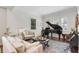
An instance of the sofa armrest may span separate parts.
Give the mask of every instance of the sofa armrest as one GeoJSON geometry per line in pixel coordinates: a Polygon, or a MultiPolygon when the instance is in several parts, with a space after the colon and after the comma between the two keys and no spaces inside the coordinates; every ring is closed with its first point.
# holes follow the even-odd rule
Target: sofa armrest
{"type": "Polygon", "coordinates": [[[22,42],[24,45],[27,50],[31,44],[23,40],[22,42]]]}
{"type": "Polygon", "coordinates": [[[43,51],[43,46],[41,44],[37,46],[34,46],[26,50],[27,53],[42,53],[43,51]]]}
{"type": "Polygon", "coordinates": [[[30,45],[31,47],[36,46],[40,44],[40,42],[35,42],[30,45]]]}
{"type": "Polygon", "coordinates": [[[39,42],[31,43],[29,43],[23,40],[22,42],[27,50],[28,48],[39,45],[39,42]]]}
{"type": "Polygon", "coordinates": [[[38,42],[34,42],[36,43],[32,43],[27,47],[25,48],[27,49],[31,49],[29,48],[34,47],[40,45],[40,43],[38,42]]]}

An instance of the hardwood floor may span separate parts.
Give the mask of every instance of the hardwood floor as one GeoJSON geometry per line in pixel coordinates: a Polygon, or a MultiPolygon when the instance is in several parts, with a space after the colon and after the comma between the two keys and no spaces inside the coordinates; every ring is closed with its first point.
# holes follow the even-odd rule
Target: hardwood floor
{"type": "Polygon", "coordinates": [[[68,43],[68,41],[67,40],[69,39],[64,40],[62,39],[64,38],[60,38],[60,40],[57,38],[59,37],[54,37],[50,40],[60,41],[60,42],[64,42],[68,43]]]}

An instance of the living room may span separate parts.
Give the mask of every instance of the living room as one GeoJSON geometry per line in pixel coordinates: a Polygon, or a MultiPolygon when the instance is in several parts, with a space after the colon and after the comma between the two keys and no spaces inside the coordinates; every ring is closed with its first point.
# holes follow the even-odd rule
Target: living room
{"type": "Polygon", "coordinates": [[[70,53],[74,52],[72,53],[78,52],[78,42],[78,37],[74,35],[78,34],[79,23],[78,16],[78,7],[70,6],[6,6],[2,7],[1,5],[0,10],[0,19],[1,17],[0,22],[0,42],[1,52],[6,53],[12,53],[10,52],[15,53],[70,53]],[[63,29],[61,32],[61,34],[58,32],[61,30],[54,29],[53,26],[51,26],[45,22],[49,22],[51,24],[57,25],[63,29]],[[48,32],[48,34],[45,34],[45,30],[48,26],[50,29],[48,32]],[[74,37],[76,37],[76,41],[73,43],[71,43],[69,42],[74,41],[74,37]],[[72,46],[70,45],[77,45],[75,48],[72,46]],[[55,32],[54,34],[54,30],[57,30],[56,34],[55,32]],[[44,30],[44,33],[41,31],[44,30]]]}

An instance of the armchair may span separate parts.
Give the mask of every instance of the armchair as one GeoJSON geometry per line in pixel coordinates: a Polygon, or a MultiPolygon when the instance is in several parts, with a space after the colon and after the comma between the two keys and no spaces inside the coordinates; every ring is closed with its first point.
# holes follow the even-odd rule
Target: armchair
{"type": "Polygon", "coordinates": [[[27,31],[26,29],[20,32],[20,36],[22,36],[22,39],[26,40],[34,38],[35,36],[33,32],[27,31]]]}

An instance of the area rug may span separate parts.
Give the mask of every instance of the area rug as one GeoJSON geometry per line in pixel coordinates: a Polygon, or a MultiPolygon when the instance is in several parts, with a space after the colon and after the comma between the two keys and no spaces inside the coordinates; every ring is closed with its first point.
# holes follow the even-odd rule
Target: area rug
{"type": "Polygon", "coordinates": [[[53,40],[50,40],[49,43],[49,47],[46,48],[44,52],[47,53],[69,53],[70,52],[69,45],[68,43],[61,42],[53,40]]]}

